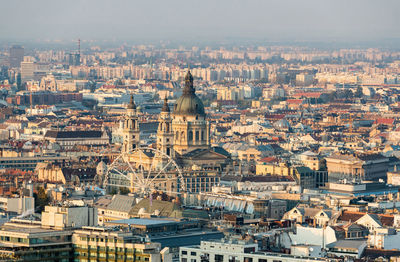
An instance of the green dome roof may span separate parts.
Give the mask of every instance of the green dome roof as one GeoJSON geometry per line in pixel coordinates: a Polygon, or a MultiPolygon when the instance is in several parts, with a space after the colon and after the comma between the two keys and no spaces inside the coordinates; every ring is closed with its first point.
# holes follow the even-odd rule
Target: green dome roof
{"type": "Polygon", "coordinates": [[[185,88],[184,88],[182,96],[177,100],[175,105],[174,108],[174,114],[179,115],[200,115],[204,116],[205,112],[203,103],[200,98],[198,98],[193,87],[193,78],[190,72],[189,70],[185,78],[185,88]]]}
{"type": "Polygon", "coordinates": [[[194,94],[195,95],[182,95],[177,101],[174,108],[174,114],[181,115],[205,115],[205,113],[204,106],[201,100],[194,94]]]}

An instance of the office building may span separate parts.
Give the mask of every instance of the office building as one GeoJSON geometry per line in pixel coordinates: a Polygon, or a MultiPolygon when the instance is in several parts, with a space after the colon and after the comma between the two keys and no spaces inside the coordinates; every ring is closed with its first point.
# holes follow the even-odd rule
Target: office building
{"type": "Polygon", "coordinates": [[[35,66],[34,62],[28,61],[23,61],[25,62],[21,62],[21,80],[22,82],[26,82],[34,79],[35,66]]]}
{"type": "Polygon", "coordinates": [[[21,65],[22,60],[23,62],[24,56],[24,48],[18,45],[15,45],[10,48],[10,52],[9,61],[10,67],[17,68],[19,68],[21,65]]]}
{"type": "Polygon", "coordinates": [[[73,258],[71,236],[71,231],[63,230],[54,230],[41,228],[41,222],[25,220],[13,219],[12,221],[5,224],[0,231],[0,257],[6,259],[6,261],[51,261],[68,262],[73,258]]]}
{"type": "MultiPolygon", "coordinates": [[[[74,232],[72,239],[74,247],[74,251],[75,261],[141,261],[162,262],[162,255],[167,255],[167,250],[161,250],[161,245],[158,243],[152,243],[146,242],[136,236],[128,230],[124,231],[114,227],[113,228],[95,227],[83,227],[83,228],[74,232]]],[[[163,259],[164,262],[170,261],[168,259],[163,259]]]]}

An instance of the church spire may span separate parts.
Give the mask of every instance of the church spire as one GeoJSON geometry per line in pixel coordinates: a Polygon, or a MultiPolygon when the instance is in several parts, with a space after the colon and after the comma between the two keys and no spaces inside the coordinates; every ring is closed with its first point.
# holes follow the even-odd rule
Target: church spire
{"type": "Polygon", "coordinates": [[[188,69],[188,71],[185,77],[185,86],[183,92],[184,95],[193,94],[195,93],[195,90],[193,86],[193,77],[190,71],[190,69],[188,69]]]}
{"type": "Polygon", "coordinates": [[[128,106],[128,109],[136,109],[136,105],[134,101],[133,95],[131,95],[130,102],[128,106]]]}
{"type": "Polygon", "coordinates": [[[168,105],[168,101],[167,96],[165,96],[164,101],[164,102],[161,112],[170,112],[170,109],[168,105]]]}

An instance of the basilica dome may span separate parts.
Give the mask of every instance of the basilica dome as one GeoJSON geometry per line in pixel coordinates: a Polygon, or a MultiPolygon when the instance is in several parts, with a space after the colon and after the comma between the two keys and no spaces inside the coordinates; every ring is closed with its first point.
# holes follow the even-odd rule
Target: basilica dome
{"type": "Polygon", "coordinates": [[[193,78],[190,72],[189,70],[185,78],[185,87],[182,95],[176,102],[173,113],[176,115],[200,115],[205,116],[205,112],[203,103],[199,97],[195,94],[195,90],[193,86],[193,78]]]}

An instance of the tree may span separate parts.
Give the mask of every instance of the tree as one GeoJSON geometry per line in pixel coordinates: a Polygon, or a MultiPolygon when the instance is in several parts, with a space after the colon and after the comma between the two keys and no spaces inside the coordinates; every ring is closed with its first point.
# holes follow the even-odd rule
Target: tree
{"type": "Polygon", "coordinates": [[[113,83],[117,86],[122,86],[123,84],[123,83],[121,79],[118,79],[113,83]]]}
{"type": "Polygon", "coordinates": [[[348,99],[352,99],[353,97],[353,93],[350,89],[346,89],[344,92],[344,98],[348,99]]]}
{"type": "Polygon", "coordinates": [[[91,93],[94,93],[96,89],[96,83],[94,82],[90,82],[89,84],[89,88],[91,93]]]}
{"type": "Polygon", "coordinates": [[[355,97],[360,98],[363,96],[363,92],[361,86],[358,86],[356,91],[354,95],[355,97]]]}
{"type": "Polygon", "coordinates": [[[121,195],[126,195],[131,191],[129,189],[125,187],[121,187],[120,190],[119,189],[121,195]]]}
{"type": "Polygon", "coordinates": [[[329,93],[328,97],[328,101],[331,102],[335,101],[337,98],[337,92],[335,91],[331,93],[329,93]]]}
{"type": "Polygon", "coordinates": [[[44,188],[43,187],[39,187],[37,188],[37,192],[38,193],[34,194],[35,202],[35,209],[37,212],[41,212],[43,211],[45,206],[49,204],[50,199],[46,193],[44,188]]]}
{"type": "Polygon", "coordinates": [[[117,189],[114,187],[112,188],[111,189],[109,193],[112,195],[114,195],[118,193],[117,189]]]}

